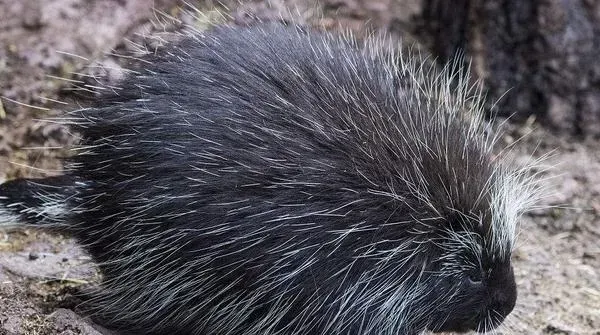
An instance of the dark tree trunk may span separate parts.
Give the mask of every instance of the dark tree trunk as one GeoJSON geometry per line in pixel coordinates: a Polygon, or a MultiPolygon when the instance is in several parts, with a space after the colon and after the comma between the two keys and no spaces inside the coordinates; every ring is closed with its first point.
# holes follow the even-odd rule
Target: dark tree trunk
{"type": "Polygon", "coordinates": [[[422,12],[420,33],[431,40],[431,50],[444,62],[460,51],[464,51],[473,63],[472,70],[476,76],[484,81],[491,103],[499,99],[497,106],[499,115],[513,115],[517,118],[524,118],[535,114],[551,125],[563,130],[578,134],[600,136],[600,0],[555,0],[533,1],[509,0],[424,0],[425,4],[422,12]]]}

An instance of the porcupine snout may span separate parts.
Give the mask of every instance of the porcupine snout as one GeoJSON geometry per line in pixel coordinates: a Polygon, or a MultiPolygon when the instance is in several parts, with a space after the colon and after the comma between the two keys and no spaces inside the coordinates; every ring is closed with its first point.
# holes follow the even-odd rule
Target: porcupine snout
{"type": "Polygon", "coordinates": [[[517,290],[512,266],[507,269],[504,269],[489,278],[493,279],[488,284],[489,288],[488,289],[490,298],[490,302],[487,308],[490,314],[493,323],[492,326],[495,327],[500,324],[513,309],[515,305],[517,297],[517,290]]]}
{"type": "Polygon", "coordinates": [[[517,289],[512,266],[508,265],[491,270],[483,282],[471,283],[473,290],[477,286],[481,286],[485,289],[487,298],[482,303],[480,313],[474,312],[469,314],[476,316],[468,320],[461,321],[457,320],[452,321],[446,324],[444,328],[450,328],[450,324],[455,328],[461,328],[465,331],[469,330],[473,330],[484,333],[493,329],[497,328],[512,311],[515,305],[517,297],[517,289]]]}

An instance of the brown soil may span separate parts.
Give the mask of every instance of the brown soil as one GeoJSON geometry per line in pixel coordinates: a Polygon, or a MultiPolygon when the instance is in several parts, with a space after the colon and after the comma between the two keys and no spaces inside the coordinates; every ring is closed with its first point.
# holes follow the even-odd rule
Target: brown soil
{"type": "MultiPolygon", "coordinates": [[[[74,139],[66,127],[39,120],[85,104],[85,97],[93,93],[100,77],[105,84],[118,80],[122,74],[121,66],[127,59],[113,54],[134,54],[169,36],[168,32],[180,29],[183,24],[199,25],[219,17],[210,0],[195,4],[205,16],[193,17],[181,11],[177,0],[153,1],[156,8],[172,17],[156,14],[147,0],[100,0],[92,2],[83,0],[22,1],[0,0],[0,180],[18,177],[45,176],[61,172],[59,159],[74,139]]],[[[519,246],[515,254],[515,267],[520,295],[518,305],[501,330],[503,334],[600,334],[600,168],[600,142],[559,136],[531,121],[525,125],[510,125],[504,140],[507,145],[528,133],[515,147],[515,159],[522,162],[552,150],[555,154],[545,162],[553,168],[547,173],[548,195],[543,201],[544,208],[535,211],[524,219],[519,246]]],[[[0,334],[107,334],[111,333],[77,314],[77,300],[72,293],[98,282],[98,274],[87,256],[67,237],[28,230],[0,231],[0,334]]],[[[404,31],[406,22],[419,11],[418,1],[358,0],[323,0],[320,7],[307,0],[249,1],[242,5],[232,0],[227,3],[231,15],[229,19],[241,24],[256,16],[266,19],[280,16],[327,29],[348,28],[360,34],[368,27],[412,43],[415,39],[404,31]],[[287,10],[291,6],[298,6],[298,12],[287,10]]]]}

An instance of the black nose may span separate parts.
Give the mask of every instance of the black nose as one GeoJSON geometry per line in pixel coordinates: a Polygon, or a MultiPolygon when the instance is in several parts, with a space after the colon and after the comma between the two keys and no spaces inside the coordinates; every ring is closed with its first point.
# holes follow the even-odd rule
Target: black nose
{"type": "Polygon", "coordinates": [[[517,289],[512,267],[508,267],[505,271],[495,274],[489,284],[490,303],[488,309],[490,312],[490,316],[494,319],[498,319],[499,323],[512,311],[515,305],[517,296],[517,289]]]}

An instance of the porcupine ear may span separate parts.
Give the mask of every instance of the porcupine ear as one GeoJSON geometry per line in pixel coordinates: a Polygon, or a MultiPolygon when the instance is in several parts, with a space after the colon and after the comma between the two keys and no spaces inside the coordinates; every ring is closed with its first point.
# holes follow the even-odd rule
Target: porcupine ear
{"type": "Polygon", "coordinates": [[[445,225],[444,230],[448,230],[454,232],[474,232],[484,236],[486,227],[485,220],[483,217],[474,215],[470,216],[464,214],[464,213],[454,210],[445,215],[445,225]]]}
{"type": "Polygon", "coordinates": [[[461,213],[452,212],[450,213],[444,217],[444,220],[442,230],[446,231],[457,232],[463,231],[467,229],[465,229],[465,223],[466,225],[465,219],[459,214],[461,213]]]}

